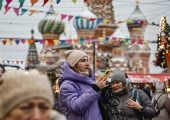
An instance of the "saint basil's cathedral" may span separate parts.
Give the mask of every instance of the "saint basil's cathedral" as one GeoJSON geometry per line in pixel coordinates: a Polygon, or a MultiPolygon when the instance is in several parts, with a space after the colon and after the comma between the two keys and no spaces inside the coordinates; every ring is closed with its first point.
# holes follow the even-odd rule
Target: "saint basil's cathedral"
{"type": "MultiPolygon", "coordinates": [[[[26,67],[31,68],[35,68],[35,67],[41,71],[46,71],[50,68],[57,69],[59,70],[63,61],[65,61],[63,54],[65,50],[72,49],[82,50],[87,53],[90,57],[91,67],[97,75],[103,72],[107,69],[111,69],[113,70],[120,69],[126,72],[145,73],[149,73],[150,47],[146,44],[139,44],[135,43],[130,45],[107,45],[97,44],[97,42],[93,42],[86,44],[74,43],[70,44],[64,43],[59,42],[58,46],[49,43],[44,45],[38,57],[38,53],[36,49],[35,43],[30,45],[29,48],[27,58],[28,64],[27,62],[26,67]],[[95,65],[92,64],[95,63],[95,65]]],[[[88,5],[84,7],[84,10],[78,15],[82,17],[93,18],[97,18],[91,22],[89,19],[79,19],[73,18],[73,25],[77,33],[78,39],[84,38],[89,39],[95,38],[104,37],[108,39],[108,41],[113,41],[115,31],[120,28],[116,24],[114,18],[114,5],[112,4],[112,0],[100,0],[96,1],[92,0],[88,0],[88,5]],[[98,19],[109,19],[114,20],[109,22],[103,22],[98,23],[98,19]]],[[[39,32],[41,33],[44,40],[48,39],[49,40],[54,40],[69,39],[63,34],[65,27],[65,23],[60,20],[59,16],[52,14],[48,14],[39,22],[38,27],[39,32]]],[[[130,39],[144,40],[144,36],[145,30],[147,26],[146,24],[141,24],[127,23],[127,27],[129,31],[130,39]]],[[[138,0],[136,3],[136,7],[132,13],[127,19],[133,21],[137,21],[138,23],[142,22],[143,23],[147,22],[147,20],[140,9],[138,5],[138,0]]],[[[55,13],[53,6],[51,5],[49,12],[51,13],[55,13]]],[[[33,37],[34,31],[31,31],[33,37]]]]}

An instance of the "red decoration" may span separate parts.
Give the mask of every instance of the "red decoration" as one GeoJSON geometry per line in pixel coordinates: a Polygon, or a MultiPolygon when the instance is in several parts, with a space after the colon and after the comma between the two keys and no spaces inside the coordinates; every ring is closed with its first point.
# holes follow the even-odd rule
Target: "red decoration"
{"type": "Polygon", "coordinates": [[[50,0],[44,0],[44,4],[41,6],[43,6],[50,0]]]}
{"type": "Polygon", "coordinates": [[[51,45],[55,45],[54,44],[53,40],[48,40],[48,45],[53,46],[51,45]]]}
{"type": "Polygon", "coordinates": [[[1,42],[5,45],[7,42],[8,41],[4,40],[1,42]]]}
{"type": "Polygon", "coordinates": [[[96,18],[90,18],[89,21],[97,20],[96,19],[96,18]]]}
{"type": "Polygon", "coordinates": [[[6,7],[10,4],[12,0],[6,0],[7,4],[6,3],[6,7]]]}

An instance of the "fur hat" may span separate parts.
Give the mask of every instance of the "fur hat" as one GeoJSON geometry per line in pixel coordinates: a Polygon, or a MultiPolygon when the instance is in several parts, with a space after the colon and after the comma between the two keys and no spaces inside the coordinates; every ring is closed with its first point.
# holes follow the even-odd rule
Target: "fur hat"
{"type": "Polygon", "coordinates": [[[114,71],[111,78],[111,82],[116,81],[118,81],[126,83],[127,81],[126,82],[126,77],[124,72],[120,70],[115,70],[117,71],[114,71]]]}
{"type": "Polygon", "coordinates": [[[67,61],[72,68],[79,60],[85,56],[87,56],[88,58],[88,56],[85,52],[78,50],[68,50],[64,52],[64,55],[67,61]]]}
{"type": "Polygon", "coordinates": [[[32,98],[41,98],[46,99],[50,104],[52,109],[52,107],[54,102],[54,98],[52,90],[51,84],[47,76],[45,75],[40,74],[37,70],[32,70],[28,71],[22,70],[15,70],[11,71],[8,71],[3,74],[0,79],[0,119],[4,118],[8,113],[20,104],[20,103],[32,98]]]}
{"type": "Polygon", "coordinates": [[[156,90],[161,90],[165,89],[165,84],[159,81],[157,82],[156,83],[156,90]]]}

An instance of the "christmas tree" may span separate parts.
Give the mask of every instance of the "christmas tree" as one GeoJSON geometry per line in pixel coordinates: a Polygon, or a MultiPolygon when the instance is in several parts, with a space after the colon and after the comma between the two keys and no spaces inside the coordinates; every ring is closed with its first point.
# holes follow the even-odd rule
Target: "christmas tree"
{"type": "Polygon", "coordinates": [[[47,74],[51,82],[52,86],[54,85],[57,79],[56,74],[54,73],[56,73],[55,69],[48,69],[47,72],[47,74]]]}
{"type": "Polygon", "coordinates": [[[167,57],[169,58],[170,52],[170,38],[169,40],[170,34],[170,27],[166,20],[166,18],[164,15],[161,19],[160,24],[160,26],[162,26],[160,34],[158,34],[157,47],[157,52],[155,54],[156,60],[153,61],[155,66],[158,66],[164,69],[167,68],[168,68],[167,62],[170,62],[166,60],[168,60],[167,57]]]}

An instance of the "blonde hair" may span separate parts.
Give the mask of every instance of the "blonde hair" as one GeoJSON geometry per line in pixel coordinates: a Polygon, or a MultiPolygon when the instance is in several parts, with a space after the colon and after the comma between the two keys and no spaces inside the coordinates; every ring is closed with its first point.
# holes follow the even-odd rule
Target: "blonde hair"
{"type": "MultiPolygon", "coordinates": [[[[77,66],[77,64],[72,67],[72,68],[76,73],[81,74],[88,77],[91,75],[89,73],[88,75],[86,74],[81,72],[77,66]]],[[[88,72],[90,73],[91,70],[90,67],[88,72]]]]}

